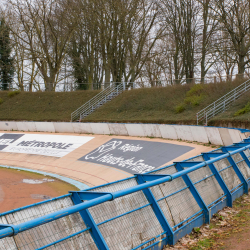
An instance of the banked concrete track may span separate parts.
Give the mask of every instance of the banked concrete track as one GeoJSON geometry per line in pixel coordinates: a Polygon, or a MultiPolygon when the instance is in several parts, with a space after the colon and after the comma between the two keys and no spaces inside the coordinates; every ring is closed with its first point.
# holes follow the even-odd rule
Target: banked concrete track
{"type": "Polygon", "coordinates": [[[68,177],[81,182],[90,187],[107,183],[132,176],[133,174],[146,172],[171,163],[174,161],[180,161],[210,150],[212,149],[201,145],[191,144],[184,141],[195,141],[203,143],[211,143],[215,145],[223,145],[227,146],[245,139],[249,135],[248,130],[244,130],[212,127],[172,125],[158,124],[129,124],[95,123],[29,122],[4,122],[0,121],[0,165],[19,167],[42,171],[68,177]],[[136,164],[140,167],[136,170],[131,170],[136,164]],[[124,147],[125,144],[128,147],[119,152],[119,148],[124,147]],[[60,149],[60,145],[68,146],[64,149],[60,149]],[[98,151],[93,155],[87,156],[94,151],[98,151]],[[59,149],[55,148],[59,145],[59,149]]]}
{"type": "MultiPolygon", "coordinates": [[[[0,165],[5,166],[11,166],[41,171],[71,178],[81,182],[90,187],[104,184],[132,176],[134,174],[151,170],[171,163],[174,161],[180,161],[198,154],[202,152],[206,152],[212,149],[205,146],[170,140],[155,138],[154,139],[146,138],[123,136],[93,135],[89,135],[65,133],[60,133],[52,134],[35,132],[12,132],[0,131],[0,143],[5,144],[7,139],[1,139],[1,134],[6,138],[14,138],[11,136],[22,135],[28,136],[32,139],[27,139],[20,137],[18,142],[13,145],[9,143],[9,151],[7,148],[0,150],[0,165]],[[75,137],[76,142],[86,138],[91,140],[81,145],[65,155],[60,157],[54,156],[48,156],[44,151],[42,145],[28,143],[34,141],[38,142],[43,141],[43,136],[47,136],[51,142],[56,141],[60,143],[65,138],[70,138],[75,137]],[[118,157],[124,157],[123,161],[131,159],[131,167],[127,164],[120,166],[114,162],[108,162],[107,155],[110,159],[111,154],[111,160],[119,160],[118,157]],[[131,168],[134,167],[136,162],[143,168],[131,172],[131,168]],[[36,154],[30,150],[32,149],[41,150],[36,154]],[[101,156],[97,159],[92,159],[99,156],[101,156]],[[118,149],[123,146],[123,150],[118,149]],[[20,149],[24,150],[19,153],[20,149]],[[84,159],[87,155],[88,159],[84,159]]],[[[49,146],[46,150],[53,150],[49,146]]]]}
{"type": "MultiPolygon", "coordinates": [[[[80,180],[90,186],[105,184],[85,191],[73,192],[67,195],[1,214],[0,219],[0,249],[50,249],[73,249],[127,250],[132,249],[162,249],[164,244],[173,244],[184,235],[191,232],[192,228],[209,222],[212,215],[225,206],[232,206],[232,201],[248,191],[250,182],[250,139],[243,140],[248,136],[248,130],[238,130],[222,128],[208,128],[192,126],[147,125],[137,124],[127,126],[123,124],[123,133],[127,132],[131,136],[84,134],[52,134],[37,132],[10,131],[3,131],[0,135],[0,164],[9,165],[41,170],[55,173],[80,180]],[[177,139],[207,142],[216,142],[225,146],[215,150],[199,145],[162,139],[170,136],[177,139]],[[156,138],[135,137],[139,136],[162,137],[156,138]],[[123,180],[109,184],[106,183],[120,179],[123,180]],[[201,153],[202,155],[185,160],[201,153]],[[173,165],[165,166],[174,161],[173,165]]],[[[105,124],[106,132],[102,124],[87,124],[91,128],[98,129],[106,133],[111,130],[109,124],[105,124]]],[[[62,130],[70,129],[60,124],[62,130]]],[[[55,130],[58,125],[50,124],[55,130]]],[[[8,122],[1,126],[9,126],[8,122]]],[[[115,128],[119,131],[119,125],[115,128]]]]}

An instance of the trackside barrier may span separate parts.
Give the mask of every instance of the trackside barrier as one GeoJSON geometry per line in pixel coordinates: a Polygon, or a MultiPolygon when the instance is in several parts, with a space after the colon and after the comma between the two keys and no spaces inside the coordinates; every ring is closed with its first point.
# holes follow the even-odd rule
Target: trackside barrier
{"type": "Polygon", "coordinates": [[[173,245],[182,237],[191,232],[194,227],[199,227],[205,223],[209,223],[212,215],[225,206],[232,206],[235,199],[248,192],[250,180],[250,138],[237,143],[208,152],[181,162],[176,162],[170,165],[145,174],[139,174],[129,178],[81,191],[73,191],[64,196],[0,214],[0,249],[47,249],[78,249],[110,249],[114,250],[137,249],[162,249],[164,245],[169,244],[173,245]]]}
{"type": "Polygon", "coordinates": [[[121,123],[91,123],[51,122],[30,122],[0,121],[0,131],[18,131],[41,132],[64,133],[101,134],[137,136],[171,139],[177,139],[201,142],[202,143],[209,143],[217,145],[230,145],[233,143],[239,142],[249,136],[249,130],[245,129],[214,127],[210,127],[186,125],[151,124],[121,123]]]}

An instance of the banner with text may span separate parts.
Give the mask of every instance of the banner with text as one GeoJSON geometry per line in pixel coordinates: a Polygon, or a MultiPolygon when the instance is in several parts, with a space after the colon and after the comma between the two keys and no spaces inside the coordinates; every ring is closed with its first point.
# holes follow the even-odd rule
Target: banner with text
{"type": "Polygon", "coordinates": [[[1,134],[0,132],[0,152],[5,152],[20,153],[41,155],[48,156],[58,157],[62,157],[73,151],[89,141],[95,137],[81,136],[68,136],[56,135],[34,134],[17,134],[7,133],[1,134]]]}
{"type": "Polygon", "coordinates": [[[194,148],[187,146],[183,146],[172,144],[167,143],[155,142],[136,140],[112,139],[88,154],[80,158],[79,160],[101,164],[114,167],[133,174],[142,174],[153,170],[168,162],[185,153],[186,153],[194,148]]]}

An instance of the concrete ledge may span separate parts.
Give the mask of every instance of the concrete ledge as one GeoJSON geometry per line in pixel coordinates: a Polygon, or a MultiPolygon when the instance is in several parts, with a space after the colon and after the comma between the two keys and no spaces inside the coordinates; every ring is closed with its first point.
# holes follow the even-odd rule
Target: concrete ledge
{"type": "Polygon", "coordinates": [[[143,136],[141,137],[145,136],[144,133],[142,126],[144,124],[125,124],[129,136],[143,136]]]}
{"type": "Polygon", "coordinates": [[[37,131],[37,130],[36,126],[34,122],[16,122],[17,128],[19,131],[29,131],[33,132],[37,131]]]}
{"type": "Polygon", "coordinates": [[[165,125],[161,124],[160,126],[159,124],[159,128],[161,133],[162,138],[168,139],[172,139],[176,140],[178,139],[177,134],[175,128],[175,126],[173,125],[165,125]]]}
{"type": "Polygon", "coordinates": [[[125,136],[150,137],[170,139],[178,140],[177,139],[192,141],[195,141],[203,143],[211,143],[217,145],[230,145],[241,141],[250,135],[250,131],[231,128],[209,127],[198,126],[180,125],[154,124],[112,123],[80,123],[58,122],[30,122],[0,121],[0,131],[22,131],[62,133],[72,133],[95,134],[99,134],[108,135],[108,134],[125,136]]]}
{"type": "Polygon", "coordinates": [[[16,122],[11,122],[13,121],[9,122],[8,121],[4,122],[0,122],[0,130],[5,131],[5,130],[7,131],[18,130],[18,128],[16,122]]]}
{"type": "Polygon", "coordinates": [[[110,134],[117,135],[128,136],[128,132],[126,128],[125,124],[113,123],[109,123],[108,126],[109,126],[110,134]]]}
{"type": "Polygon", "coordinates": [[[223,140],[222,142],[221,136],[219,132],[218,128],[214,127],[205,127],[205,130],[207,134],[209,142],[216,145],[223,145],[223,140]]]}
{"type": "Polygon", "coordinates": [[[74,133],[74,129],[72,125],[72,123],[56,122],[53,123],[55,130],[55,132],[58,133],[74,133]]]}
{"type": "Polygon", "coordinates": [[[53,122],[35,122],[35,127],[36,125],[37,132],[50,132],[55,133],[55,129],[54,124],[53,122]]]}

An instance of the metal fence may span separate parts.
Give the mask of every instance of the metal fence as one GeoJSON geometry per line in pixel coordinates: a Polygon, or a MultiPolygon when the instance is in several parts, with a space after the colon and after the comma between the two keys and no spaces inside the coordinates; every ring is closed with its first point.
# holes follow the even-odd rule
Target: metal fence
{"type": "Polygon", "coordinates": [[[199,227],[205,223],[209,223],[212,215],[225,206],[231,206],[235,199],[248,192],[250,180],[250,139],[245,139],[244,141],[208,152],[181,162],[178,162],[146,174],[140,174],[133,177],[82,191],[76,191],[64,196],[0,214],[0,249],[22,249],[28,250],[32,249],[66,250],[85,249],[89,250],[98,249],[126,250],[131,249],[162,249],[165,244],[175,244],[178,239],[191,232],[194,227],[199,227]]]}
{"type": "MultiPolygon", "coordinates": [[[[32,82],[25,82],[21,84],[16,82],[10,83],[12,84],[6,83],[0,83],[0,89],[4,89],[12,91],[14,90],[31,91],[29,92],[44,91],[49,90],[59,92],[69,92],[81,90],[102,90],[115,83],[116,82],[109,82],[103,83],[105,82],[83,83],[75,83],[73,78],[66,81],[61,81],[57,83],[32,82]]],[[[184,78],[180,79],[166,79],[168,78],[151,80],[145,77],[143,78],[137,79],[132,83],[121,82],[127,84],[127,87],[136,88],[150,88],[171,86],[177,84],[181,85],[189,83],[198,84],[202,83],[206,84],[210,84],[218,82],[227,81],[234,81],[237,77],[242,79],[249,78],[249,74],[246,73],[241,75],[237,74],[238,75],[219,75],[207,76],[203,78],[192,78],[188,79],[184,78]]]]}
{"type": "Polygon", "coordinates": [[[197,125],[202,122],[206,124],[207,125],[208,120],[212,118],[216,115],[220,113],[224,112],[229,108],[232,103],[246,92],[250,90],[250,80],[248,80],[243,83],[214,102],[205,108],[200,111],[196,114],[197,120],[197,125]]]}

